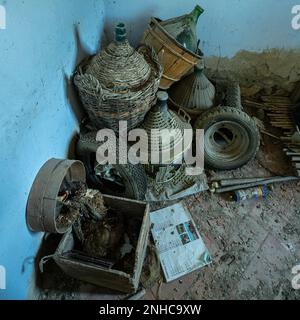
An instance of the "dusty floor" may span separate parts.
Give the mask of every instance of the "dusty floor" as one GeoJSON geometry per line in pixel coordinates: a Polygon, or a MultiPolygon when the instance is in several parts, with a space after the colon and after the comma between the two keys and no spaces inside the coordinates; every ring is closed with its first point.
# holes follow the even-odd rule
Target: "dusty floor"
{"type": "Polygon", "coordinates": [[[300,260],[300,210],[299,206],[300,200],[299,186],[295,184],[275,187],[269,199],[257,202],[249,202],[242,205],[229,203],[218,196],[207,194],[197,195],[186,200],[210,253],[213,258],[213,264],[189,275],[174,283],[157,285],[149,291],[146,297],[150,299],[281,299],[300,299],[300,291],[292,290],[291,281],[292,276],[291,270],[300,260]]]}
{"type": "MultiPolygon", "coordinates": [[[[294,266],[300,263],[300,182],[276,185],[271,189],[269,199],[239,203],[231,202],[217,195],[206,193],[196,195],[184,200],[190,210],[211,255],[213,259],[212,264],[173,283],[157,285],[147,293],[146,298],[151,299],[289,299],[300,299],[300,292],[293,289],[291,283],[292,275],[291,271],[294,266]]],[[[280,175],[292,174],[289,162],[282,156],[281,145],[265,136],[258,157],[241,169],[223,173],[211,172],[212,177],[242,177],[280,175]]]]}
{"type": "MultiPolygon", "coordinates": [[[[278,184],[271,190],[269,198],[265,200],[237,203],[231,202],[218,195],[213,195],[207,192],[189,197],[184,200],[190,210],[209,251],[213,259],[213,263],[206,267],[169,284],[161,282],[148,290],[145,299],[300,299],[300,292],[293,289],[291,283],[293,266],[300,264],[300,183],[295,183],[278,184]]],[[[50,299],[121,299],[125,297],[104,289],[98,288],[66,277],[51,260],[45,266],[45,271],[43,275],[37,274],[37,286],[31,293],[31,298],[50,299]]],[[[280,151],[282,147],[271,140],[265,140],[257,158],[241,169],[230,172],[209,172],[214,177],[242,176],[247,177],[280,174],[289,174],[289,164],[280,151]]],[[[54,239],[54,247],[59,239],[54,239]]]]}

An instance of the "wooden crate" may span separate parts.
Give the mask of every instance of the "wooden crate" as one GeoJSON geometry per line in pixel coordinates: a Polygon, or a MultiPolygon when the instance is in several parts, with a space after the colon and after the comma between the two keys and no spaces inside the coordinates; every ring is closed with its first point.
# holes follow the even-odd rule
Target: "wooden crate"
{"type": "Polygon", "coordinates": [[[105,268],[91,263],[86,263],[65,257],[62,254],[73,249],[74,247],[74,238],[71,230],[64,235],[58,247],[54,256],[54,259],[61,269],[70,276],[93,284],[127,293],[135,292],[139,285],[139,282],[148,243],[150,225],[149,214],[149,205],[144,202],[126,199],[107,195],[103,195],[105,204],[109,208],[116,210],[125,215],[128,220],[131,217],[141,217],[143,218],[140,232],[135,255],[133,274],[127,274],[124,272],[117,270],[105,268]]]}

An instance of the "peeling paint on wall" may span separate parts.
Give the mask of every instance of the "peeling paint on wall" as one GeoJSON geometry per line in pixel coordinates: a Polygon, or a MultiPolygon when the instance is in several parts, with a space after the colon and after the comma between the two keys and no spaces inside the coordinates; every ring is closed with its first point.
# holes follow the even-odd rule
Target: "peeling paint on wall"
{"type": "Polygon", "coordinates": [[[275,92],[278,90],[282,90],[288,93],[294,90],[296,82],[300,81],[300,49],[287,50],[279,49],[271,49],[261,52],[239,51],[233,58],[219,57],[214,56],[206,58],[207,75],[210,77],[223,77],[233,79],[239,81],[243,91],[243,95],[250,96],[254,95],[262,90],[268,93],[275,92]]]}

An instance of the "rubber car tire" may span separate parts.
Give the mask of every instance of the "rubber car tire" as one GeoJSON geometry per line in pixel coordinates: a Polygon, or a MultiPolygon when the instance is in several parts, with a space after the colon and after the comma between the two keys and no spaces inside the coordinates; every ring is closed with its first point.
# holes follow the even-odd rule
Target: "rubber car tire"
{"type": "Polygon", "coordinates": [[[254,158],[257,153],[259,149],[260,143],[260,134],[256,124],[247,113],[237,108],[229,107],[218,106],[206,112],[197,119],[194,126],[195,129],[204,129],[204,135],[205,135],[209,127],[218,122],[225,121],[229,121],[237,123],[244,128],[247,133],[249,140],[249,146],[246,151],[238,159],[231,161],[224,161],[224,159],[218,159],[218,157],[212,157],[208,154],[205,145],[204,148],[204,152],[205,164],[210,167],[215,169],[224,170],[229,170],[238,168],[242,166],[254,158]]]}

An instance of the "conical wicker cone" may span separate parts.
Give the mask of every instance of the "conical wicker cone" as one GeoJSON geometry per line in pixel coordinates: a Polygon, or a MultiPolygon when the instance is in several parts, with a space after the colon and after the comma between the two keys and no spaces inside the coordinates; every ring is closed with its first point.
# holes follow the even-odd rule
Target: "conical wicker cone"
{"type": "Polygon", "coordinates": [[[158,94],[158,104],[149,111],[141,127],[143,129],[147,132],[147,141],[145,137],[141,137],[140,144],[144,153],[147,149],[148,152],[159,154],[159,159],[162,159],[162,155],[169,152],[171,156],[169,163],[172,163],[183,156],[186,150],[190,147],[191,143],[185,143],[185,148],[177,149],[178,146],[183,146],[184,133],[184,129],[193,129],[189,123],[190,119],[185,113],[184,115],[188,117],[185,119],[179,114],[169,110],[166,104],[168,97],[167,93],[160,91],[158,94]],[[173,134],[169,135],[166,130],[174,129],[173,134]],[[165,97],[161,98],[163,94],[165,97]]]}
{"type": "Polygon", "coordinates": [[[200,111],[208,109],[214,106],[215,92],[215,87],[208,79],[205,75],[203,71],[203,67],[196,67],[193,73],[189,75],[173,86],[169,91],[170,99],[177,107],[184,108],[185,111],[189,112],[189,108],[192,111],[200,111]]]}

